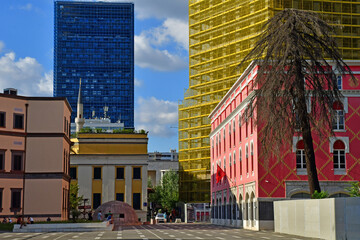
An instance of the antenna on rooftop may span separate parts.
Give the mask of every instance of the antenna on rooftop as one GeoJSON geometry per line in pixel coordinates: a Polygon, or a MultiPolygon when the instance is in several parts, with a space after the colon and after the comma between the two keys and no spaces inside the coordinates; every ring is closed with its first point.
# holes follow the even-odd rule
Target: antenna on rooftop
{"type": "Polygon", "coordinates": [[[103,108],[104,112],[104,118],[107,118],[108,106],[105,105],[103,108]]]}

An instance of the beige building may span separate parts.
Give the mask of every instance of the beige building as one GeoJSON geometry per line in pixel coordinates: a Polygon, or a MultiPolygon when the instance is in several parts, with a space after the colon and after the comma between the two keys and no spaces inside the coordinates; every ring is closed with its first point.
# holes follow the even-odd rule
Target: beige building
{"type": "Polygon", "coordinates": [[[64,220],[68,218],[68,203],[69,186],[70,132],[70,121],[71,109],[69,104],[65,98],[41,97],[30,97],[16,96],[16,89],[7,89],[4,94],[0,94],[0,217],[14,217],[18,215],[30,216],[36,219],[45,219],[49,217],[54,220],[64,220]]]}
{"type": "Polygon", "coordinates": [[[171,149],[170,152],[153,152],[149,153],[148,162],[148,178],[151,182],[151,185],[154,186],[158,185],[161,183],[163,175],[168,171],[178,171],[179,167],[178,156],[178,154],[175,149],[171,149]]]}
{"type": "Polygon", "coordinates": [[[70,169],[72,180],[78,183],[79,189],[79,195],[83,195],[88,200],[87,204],[94,210],[104,203],[116,200],[125,202],[132,205],[141,221],[146,221],[147,201],[147,165],[148,157],[147,146],[148,142],[147,133],[142,133],[78,133],[78,137],[71,140],[74,142],[71,155],[71,167],[70,169]]]}

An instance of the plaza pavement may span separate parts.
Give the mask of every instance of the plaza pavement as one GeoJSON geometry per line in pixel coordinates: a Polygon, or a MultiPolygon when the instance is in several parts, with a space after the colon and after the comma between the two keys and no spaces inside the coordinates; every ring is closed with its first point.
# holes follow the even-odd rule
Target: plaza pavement
{"type": "Polygon", "coordinates": [[[256,240],[299,240],[312,239],[276,233],[269,231],[253,231],[212,225],[210,224],[183,224],[173,224],[169,223],[167,224],[132,226],[120,227],[117,231],[101,232],[71,232],[41,233],[0,233],[0,239],[3,240],[90,240],[105,240],[130,239],[151,240],[164,239],[162,240],[174,239],[178,240],[183,239],[192,239],[231,240],[256,240]]]}

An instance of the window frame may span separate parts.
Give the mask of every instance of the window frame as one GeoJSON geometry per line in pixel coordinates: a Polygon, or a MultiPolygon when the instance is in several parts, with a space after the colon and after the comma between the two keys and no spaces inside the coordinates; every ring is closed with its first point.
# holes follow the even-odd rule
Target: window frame
{"type": "Polygon", "coordinates": [[[18,129],[23,130],[24,128],[24,114],[16,113],[14,113],[13,116],[13,129],[18,129]],[[22,121],[21,128],[20,127],[16,127],[17,120],[16,122],[17,117],[21,117],[20,116],[22,117],[22,121]]]}
{"type": "Polygon", "coordinates": [[[22,151],[12,151],[11,162],[11,171],[14,172],[20,172],[24,171],[24,152],[22,151]],[[21,164],[20,169],[15,169],[15,156],[21,156],[21,164]]]}
{"type": "Polygon", "coordinates": [[[123,167],[116,167],[116,180],[124,180],[125,178],[125,168],[123,167]],[[122,169],[122,178],[119,177],[118,170],[121,169],[122,169]]]}
{"type": "Polygon", "coordinates": [[[6,112],[2,111],[0,111],[0,124],[0,128],[6,128],[6,112]],[[3,125],[1,125],[2,120],[1,119],[3,119],[3,125]]]}
{"type": "Polygon", "coordinates": [[[140,167],[133,167],[132,175],[132,179],[135,180],[141,180],[142,179],[141,176],[142,172],[142,168],[140,167]],[[139,178],[135,178],[135,169],[139,169],[140,170],[139,174],[139,178]]]}
{"type": "Polygon", "coordinates": [[[20,188],[13,188],[9,189],[11,190],[11,203],[10,208],[11,212],[17,212],[21,210],[22,195],[21,192],[22,194],[22,189],[20,188]],[[14,206],[14,194],[17,193],[19,194],[19,199],[18,206],[14,206]]]}
{"type": "Polygon", "coordinates": [[[337,75],[336,78],[336,82],[338,90],[343,90],[343,79],[341,75],[337,75]]]}
{"type": "Polygon", "coordinates": [[[333,147],[333,163],[334,175],[346,175],[346,150],[345,148],[347,147],[341,148],[337,148],[336,150],[334,145],[335,145],[337,141],[341,141],[344,145],[345,147],[345,143],[343,141],[339,140],[338,140],[334,142],[333,147]]]}
{"type": "Polygon", "coordinates": [[[69,174],[71,178],[71,179],[76,180],[77,180],[77,175],[78,177],[77,171],[77,167],[71,167],[70,165],[69,174]],[[72,173],[72,169],[75,169],[75,178],[72,178],[72,174],[70,173],[72,173]]]}
{"type": "Polygon", "coordinates": [[[0,212],[2,212],[3,208],[3,188],[0,188],[0,212]]]}
{"type": "Polygon", "coordinates": [[[94,166],[93,169],[93,180],[102,180],[102,167],[94,166]],[[100,169],[100,178],[96,177],[98,178],[95,178],[95,169],[100,169]]]}
{"type": "Polygon", "coordinates": [[[125,194],[123,193],[117,193],[115,195],[115,199],[116,201],[120,201],[125,202],[125,194]],[[120,194],[122,194],[122,197],[123,200],[118,200],[118,195],[119,194],[119,196],[121,196],[120,194]]]}
{"type": "Polygon", "coordinates": [[[333,130],[337,131],[341,131],[345,130],[345,113],[344,109],[342,110],[334,110],[334,116],[332,126],[333,130]]]}
{"type": "Polygon", "coordinates": [[[0,149],[0,156],[2,156],[2,159],[0,159],[0,172],[4,172],[5,170],[5,162],[6,150],[4,149],[0,149]]]}

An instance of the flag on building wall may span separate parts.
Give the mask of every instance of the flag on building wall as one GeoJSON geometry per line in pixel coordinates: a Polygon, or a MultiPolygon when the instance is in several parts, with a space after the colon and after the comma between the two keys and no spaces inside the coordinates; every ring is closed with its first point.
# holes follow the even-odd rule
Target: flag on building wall
{"type": "Polygon", "coordinates": [[[218,164],[217,166],[216,179],[216,183],[218,183],[225,175],[226,177],[226,174],[221,168],[218,164]]]}

